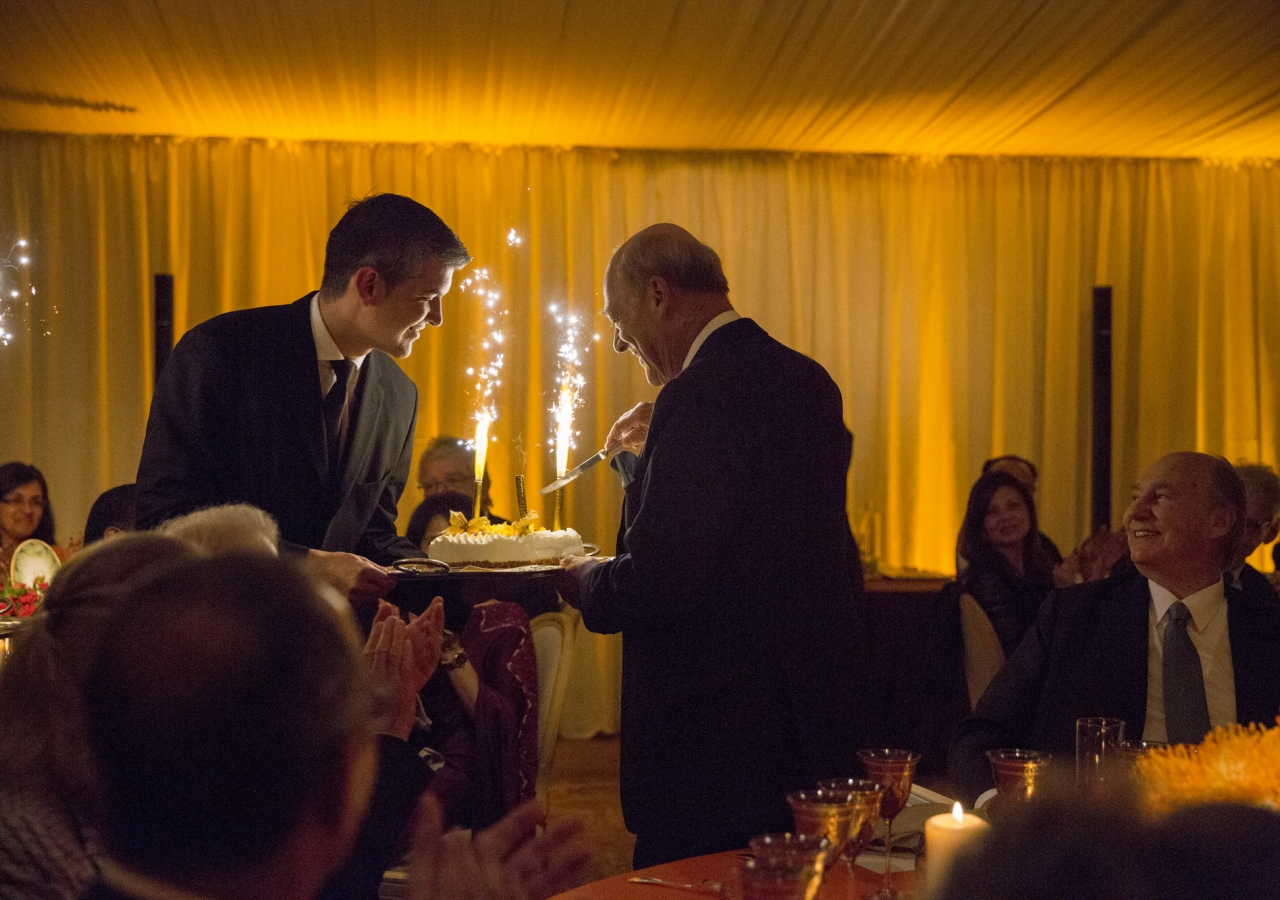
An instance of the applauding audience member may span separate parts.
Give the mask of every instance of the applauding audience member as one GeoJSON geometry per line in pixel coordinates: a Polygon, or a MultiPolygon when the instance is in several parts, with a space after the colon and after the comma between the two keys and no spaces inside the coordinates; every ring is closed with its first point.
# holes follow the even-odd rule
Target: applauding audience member
{"type": "MultiPolygon", "coordinates": [[[[243,555],[190,562],[137,585],[105,638],[90,680],[88,732],[103,787],[103,833],[109,854],[90,899],[177,895],[295,900],[314,897],[346,855],[367,806],[375,770],[373,711],[353,622],[339,599],[283,560],[243,555]]],[[[415,844],[410,895],[420,897],[545,897],[571,885],[582,873],[588,856],[576,839],[578,826],[558,822],[535,836],[538,810],[528,805],[474,840],[442,835],[438,808],[427,800],[415,844]]]]}
{"type": "Polygon", "coordinates": [[[110,488],[99,495],[92,505],[87,518],[84,535],[84,545],[88,546],[101,540],[113,537],[119,534],[136,530],[136,485],[129,483],[110,488]]]}
{"type": "Polygon", "coordinates": [[[1002,746],[1070,753],[1074,746],[1075,721],[1084,715],[1123,718],[1129,738],[1180,743],[1197,743],[1211,727],[1235,722],[1272,724],[1280,705],[1280,607],[1224,586],[1222,573],[1236,552],[1245,517],[1244,487],[1230,464],[1214,456],[1187,452],[1164,456],[1141,475],[1124,518],[1131,557],[1140,573],[1055,591],[1042,606],[1034,626],[988,687],[971,716],[960,724],[951,746],[950,772],[960,794],[970,801],[993,784],[985,751],[1002,746]]]}
{"type": "Polygon", "coordinates": [[[1275,541],[1280,531],[1280,478],[1271,467],[1263,465],[1239,464],[1235,468],[1245,487],[1246,499],[1246,520],[1239,547],[1228,568],[1227,576],[1232,586],[1247,593],[1272,602],[1280,602],[1280,597],[1269,579],[1245,561],[1260,546],[1275,541]]]}

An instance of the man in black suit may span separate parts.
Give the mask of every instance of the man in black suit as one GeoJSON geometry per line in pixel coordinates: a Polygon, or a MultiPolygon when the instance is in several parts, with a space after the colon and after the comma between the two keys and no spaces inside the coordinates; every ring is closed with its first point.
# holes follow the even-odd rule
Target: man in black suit
{"type": "Polygon", "coordinates": [[[734,313],[718,256],[686,231],[670,224],[652,226],[629,239],[614,255],[605,274],[605,314],[614,325],[614,349],[635,354],[651,384],[663,386],[654,404],[640,404],[616,423],[608,440],[626,436],[627,451],[613,461],[625,485],[624,513],[615,559],[572,561],[561,589],[594,633],[623,633],[621,801],[628,829],[636,834],[635,867],[741,846],[754,834],[792,828],[786,793],[823,777],[856,774],[861,721],[866,708],[855,698],[864,657],[861,571],[845,511],[845,485],[851,450],[839,389],[820,365],[772,339],[757,324],[734,313]]]}
{"type": "MultiPolygon", "coordinates": [[[[88,689],[86,733],[101,787],[101,833],[108,855],[99,861],[100,880],[84,895],[91,900],[117,898],[204,897],[210,900],[310,900],[344,861],[368,804],[377,759],[372,700],[350,611],[332,593],[287,561],[262,556],[229,555],[183,562],[132,585],[98,652],[88,689]]],[[[542,811],[531,801],[474,839],[460,833],[442,836],[440,806],[429,799],[422,804],[410,878],[410,896],[543,898],[573,885],[590,856],[576,838],[580,825],[561,822],[536,835],[542,811]]]]}
{"type": "Polygon", "coordinates": [[[156,388],[138,472],[137,519],[143,529],[200,507],[236,502],[250,502],[279,521],[283,550],[306,554],[322,575],[345,595],[366,599],[384,594],[393,584],[379,566],[420,552],[395,532],[396,507],[410,472],[417,405],[417,389],[391,358],[406,358],[424,326],[441,324],[441,305],[455,270],[470,259],[464,246],[438,215],[410,198],[382,193],[353,204],[329,234],[321,289],[289,305],[243,310],[220,315],[190,330],[175,347],[156,388]]]}
{"type": "Polygon", "coordinates": [[[1238,464],[1235,468],[1245,487],[1246,499],[1246,518],[1240,544],[1227,572],[1228,583],[1245,593],[1275,603],[1280,603],[1280,597],[1268,577],[1246,562],[1247,558],[1260,546],[1275,541],[1280,531],[1280,478],[1270,466],[1256,464],[1238,464]]]}
{"type": "Polygon", "coordinates": [[[1124,519],[1131,557],[1140,574],[1123,575],[1055,592],[1043,603],[1037,621],[957,731],[950,750],[950,772],[960,794],[970,801],[993,784],[986,749],[1016,747],[1072,754],[1076,719],[1087,715],[1123,718],[1128,738],[1196,744],[1210,728],[1237,722],[1272,724],[1280,708],[1280,608],[1224,585],[1223,572],[1238,543],[1245,519],[1244,488],[1229,462],[1201,453],[1174,453],[1160,459],[1140,477],[1124,519]]]}

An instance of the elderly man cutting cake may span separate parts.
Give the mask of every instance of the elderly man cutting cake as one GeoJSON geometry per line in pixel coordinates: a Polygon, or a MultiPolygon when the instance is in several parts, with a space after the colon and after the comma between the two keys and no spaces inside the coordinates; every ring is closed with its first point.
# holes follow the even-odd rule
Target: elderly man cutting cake
{"type": "Polygon", "coordinates": [[[593,632],[623,634],[621,800],[628,828],[637,835],[636,867],[742,846],[755,834],[791,828],[786,791],[811,786],[818,777],[847,775],[864,732],[858,693],[864,652],[861,568],[846,516],[846,475],[852,449],[838,388],[820,365],[779,343],[733,309],[717,253],[678,226],[662,223],[635,234],[616,252],[606,270],[604,312],[614,326],[614,349],[635,355],[651,384],[663,386],[654,404],[637,406],[615,424],[609,443],[625,435],[626,450],[613,460],[626,492],[616,557],[605,560],[571,560],[560,587],[593,632]]]}

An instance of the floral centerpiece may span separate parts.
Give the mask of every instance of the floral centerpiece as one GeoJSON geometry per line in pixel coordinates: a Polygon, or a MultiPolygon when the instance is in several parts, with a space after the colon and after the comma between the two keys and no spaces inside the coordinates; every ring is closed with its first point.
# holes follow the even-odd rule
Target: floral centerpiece
{"type": "Polygon", "coordinates": [[[1214,728],[1199,746],[1174,746],[1150,750],[1137,761],[1136,769],[1140,790],[1147,809],[1155,815],[1163,815],[1182,807],[1210,803],[1237,803],[1263,807],[1280,812],[1280,727],[1266,728],[1253,724],[1214,728]]]}
{"type": "Polygon", "coordinates": [[[32,586],[13,582],[0,590],[0,616],[17,617],[29,617],[34,614],[42,602],[49,583],[43,578],[37,578],[32,586]]]}

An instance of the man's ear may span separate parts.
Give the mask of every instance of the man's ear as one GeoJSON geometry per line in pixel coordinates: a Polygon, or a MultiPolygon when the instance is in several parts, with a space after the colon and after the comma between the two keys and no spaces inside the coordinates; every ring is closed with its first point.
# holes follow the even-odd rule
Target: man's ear
{"type": "Polygon", "coordinates": [[[1280,516],[1277,516],[1262,532],[1261,544],[1271,544],[1280,534],[1280,516]]]}
{"type": "Polygon", "coordinates": [[[673,290],[671,284],[662,276],[656,275],[650,277],[646,283],[643,301],[651,306],[653,311],[659,315],[668,314],[672,309],[673,290]]]}
{"type": "Polygon", "coordinates": [[[1234,525],[1238,513],[1226,506],[1218,506],[1211,511],[1205,520],[1205,524],[1210,533],[1211,539],[1217,539],[1226,535],[1234,525]]]}
{"type": "Polygon", "coordinates": [[[374,305],[378,299],[379,286],[383,282],[377,270],[369,266],[362,266],[352,277],[352,283],[354,287],[362,305],[374,305]]]}

